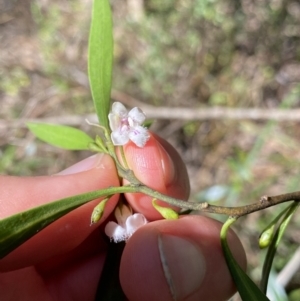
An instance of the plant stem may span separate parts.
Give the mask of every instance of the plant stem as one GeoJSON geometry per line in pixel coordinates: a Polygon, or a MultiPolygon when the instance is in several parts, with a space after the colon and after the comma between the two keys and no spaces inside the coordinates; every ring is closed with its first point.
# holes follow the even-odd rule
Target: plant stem
{"type": "MultiPolygon", "coordinates": [[[[248,205],[236,207],[227,207],[211,205],[206,202],[198,203],[200,202],[188,202],[165,195],[148,187],[138,180],[134,174],[134,172],[121,164],[116,155],[114,146],[111,141],[108,131],[104,129],[107,150],[114,160],[120,177],[129,180],[130,185],[119,187],[111,187],[101,191],[104,193],[101,195],[106,195],[118,193],[142,193],[177,207],[188,210],[219,214],[223,214],[229,216],[234,216],[239,217],[277,205],[286,202],[291,201],[300,202],[300,191],[274,196],[263,196],[258,202],[248,205]]],[[[125,163],[126,161],[125,155],[121,147],[121,155],[125,163]]]]}
{"type": "Polygon", "coordinates": [[[165,202],[172,205],[185,209],[210,213],[223,214],[229,216],[242,216],[274,206],[289,201],[293,201],[300,202],[300,191],[295,192],[276,196],[263,196],[258,202],[248,205],[237,207],[227,207],[211,205],[206,202],[198,203],[200,202],[188,202],[164,195],[142,184],[135,187],[137,191],[135,192],[141,192],[152,197],[165,202]]]}
{"type": "Polygon", "coordinates": [[[171,205],[179,207],[185,209],[210,213],[223,214],[229,216],[235,216],[239,217],[274,206],[286,202],[291,201],[300,202],[300,191],[274,196],[263,196],[258,202],[248,205],[236,207],[229,207],[217,206],[211,205],[206,202],[201,203],[197,202],[188,202],[165,195],[146,186],[142,184],[135,184],[131,185],[119,187],[111,187],[106,189],[106,193],[112,193],[115,188],[115,193],[143,193],[157,199],[165,202],[171,205]]]}
{"type": "Polygon", "coordinates": [[[260,290],[257,286],[249,277],[243,270],[236,261],[232,254],[229,246],[227,240],[227,233],[230,227],[239,217],[229,217],[227,221],[223,224],[220,235],[222,248],[225,259],[231,275],[233,279],[242,300],[247,301],[270,301],[260,290]]]}
{"type": "Polygon", "coordinates": [[[119,175],[124,178],[127,179],[136,190],[136,192],[141,192],[152,197],[165,202],[172,205],[185,209],[210,213],[223,214],[229,216],[235,216],[239,217],[258,211],[262,210],[275,205],[289,201],[300,201],[300,191],[296,192],[289,193],[276,196],[264,196],[257,202],[249,205],[237,207],[227,207],[211,205],[206,202],[199,203],[191,202],[187,202],[171,197],[167,196],[156,191],[145,185],[137,179],[132,170],[128,169],[124,169],[118,160],[116,156],[114,156],[116,163],[119,175]]]}

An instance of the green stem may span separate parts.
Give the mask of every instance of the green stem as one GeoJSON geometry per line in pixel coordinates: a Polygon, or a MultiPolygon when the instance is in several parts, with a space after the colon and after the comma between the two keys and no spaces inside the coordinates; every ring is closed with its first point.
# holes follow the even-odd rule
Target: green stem
{"type": "Polygon", "coordinates": [[[222,227],[220,235],[222,248],[224,255],[228,268],[237,288],[242,300],[247,301],[270,301],[260,290],[254,282],[250,278],[242,269],[236,261],[232,254],[227,241],[227,234],[230,227],[239,217],[229,217],[222,227]]]}
{"type": "Polygon", "coordinates": [[[96,197],[104,196],[112,194],[121,193],[143,193],[147,195],[157,199],[165,202],[171,205],[185,209],[204,212],[211,213],[223,214],[229,216],[238,216],[238,217],[246,215],[256,211],[262,210],[282,203],[290,201],[300,202],[300,191],[271,197],[264,197],[256,203],[249,205],[242,206],[238,207],[227,207],[217,206],[211,205],[205,202],[201,203],[197,202],[188,202],[165,195],[146,186],[142,184],[136,184],[134,185],[130,185],[119,187],[112,187],[102,190],[101,191],[101,195],[97,195],[96,197]]]}
{"type": "MultiPolygon", "coordinates": [[[[240,217],[275,205],[289,201],[300,201],[300,191],[271,197],[264,196],[256,203],[244,206],[236,207],[227,207],[217,206],[211,205],[205,202],[201,203],[197,202],[187,202],[174,198],[167,196],[156,191],[152,189],[145,185],[137,179],[132,170],[126,169],[122,166],[114,153],[114,157],[113,157],[116,163],[119,175],[121,177],[128,180],[136,189],[135,193],[136,192],[141,192],[152,197],[165,202],[171,205],[185,209],[210,213],[223,214],[229,216],[236,216],[240,217]]],[[[114,152],[114,148],[109,151],[114,152]]],[[[124,152],[123,155],[125,157],[124,152]]]]}
{"type": "Polygon", "coordinates": [[[269,197],[263,197],[261,200],[254,204],[237,207],[227,207],[217,206],[211,205],[205,202],[201,203],[197,202],[188,202],[165,195],[146,186],[142,184],[135,184],[133,185],[129,185],[118,187],[111,187],[101,190],[91,192],[95,198],[121,193],[143,193],[147,195],[157,199],[165,202],[171,205],[185,209],[210,213],[224,214],[230,216],[236,216],[240,217],[256,211],[262,210],[266,208],[290,201],[300,202],[300,192],[296,192],[277,196],[269,197]]]}
{"type": "Polygon", "coordinates": [[[159,200],[163,201],[169,204],[185,209],[210,213],[223,214],[229,216],[235,216],[239,217],[280,204],[289,201],[293,201],[300,202],[300,191],[281,195],[268,197],[264,196],[256,203],[248,205],[237,207],[229,207],[217,206],[211,205],[205,202],[201,203],[197,202],[185,202],[181,200],[167,196],[156,191],[144,185],[136,187],[138,191],[136,192],[141,192],[159,200]]]}
{"type": "Polygon", "coordinates": [[[114,160],[120,177],[128,180],[130,184],[125,190],[121,187],[114,187],[104,190],[103,191],[103,195],[107,195],[117,193],[133,193],[140,192],[167,203],[180,208],[193,211],[200,211],[210,213],[223,214],[229,216],[235,216],[239,217],[245,215],[273,206],[289,201],[293,201],[300,202],[300,191],[296,192],[272,197],[264,196],[256,203],[244,206],[236,207],[224,207],[211,205],[205,202],[201,203],[187,202],[161,194],[145,185],[137,179],[132,170],[129,170],[124,151],[122,146],[120,149],[123,165],[119,160],[116,154],[115,147],[111,140],[110,133],[106,128],[101,126],[104,132],[105,140],[105,144],[108,152],[114,160]]]}

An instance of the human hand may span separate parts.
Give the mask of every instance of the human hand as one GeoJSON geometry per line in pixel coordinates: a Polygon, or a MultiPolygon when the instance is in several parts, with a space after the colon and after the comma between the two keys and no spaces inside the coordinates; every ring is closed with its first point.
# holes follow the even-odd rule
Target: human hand
{"type": "MultiPolygon", "coordinates": [[[[120,280],[124,291],[130,301],[165,301],[172,300],[172,292],[178,300],[192,301],[197,300],[226,300],[233,294],[235,289],[222,253],[219,236],[221,223],[203,216],[186,216],[176,220],[159,220],[159,214],[153,209],[150,197],[139,194],[131,194],[125,196],[132,207],[145,215],[147,219],[153,221],[138,229],[128,241],[123,253],[120,268],[120,280]]],[[[2,301],[53,300],[63,301],[72,300],[93,300],[107,251],[107,244],[103,234],[104,226],[118,201],[118,195],[111,198],[107,204],[104,215],[99,223],[90,226],[90,216],[94,206],[98,204],[99,200],[92,201],[71,212],[50,225],[0,261],[0,289],[2,301]]],[[[107,187],[120,185],[113,160],[107,155],[100,154],[83,160],[55,176],[27,178],[9,177],[0,176],[0,219],[8,216],[61,198],[107,187]]],[[[141,149],[130,143],[124,147],[128,164],[140,181],[161,192],[182,199],[187,199],[189,192],[188,178],[184,165],[176,152],[167,142],[156,136],[152,135],[146,146],[141,149]]],[[[244,251],[239,240],[232,232],[228,237],[229,243],[238,262],[245,268],[246,263],[244,251]]]]}

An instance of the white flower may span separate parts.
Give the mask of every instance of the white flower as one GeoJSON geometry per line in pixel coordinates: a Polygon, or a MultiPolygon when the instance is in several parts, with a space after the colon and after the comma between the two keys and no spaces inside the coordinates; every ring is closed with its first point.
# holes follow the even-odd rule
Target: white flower
{"type": "Polygon", "coordinates": [[[126,205],[122,205],[122,207],[117,207],[115,210],[115,216],[118,223],[112,221],[108,222],[105,228],[105,232],[107,236],[116,243],[124,240],[128,240],[135,231],[140,227],[146,224],[147,222],[146,218],[142,214],[138,213],[132,215],[131,211],[126,205]]]}
{"type": "Polygon", "coordinates": [[[114,145],[125,145],[130,140],[140,147],[144,146],[150,137],[148,130],[144,127],[142,125],[146,118],[146,117],[142,110],[136,107],[135,107],[128,112],[124,105],[119,102],[114,102],[112,106],[112,112],[108,115],[110,127],[112,131],[111,136],[112,141],[114,145]]]}

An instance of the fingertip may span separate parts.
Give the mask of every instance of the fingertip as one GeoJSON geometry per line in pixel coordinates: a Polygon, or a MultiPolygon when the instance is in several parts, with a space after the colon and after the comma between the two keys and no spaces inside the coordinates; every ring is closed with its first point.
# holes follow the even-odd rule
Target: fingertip
{"type": "Polygon", "coordinates": [[[137,147],[134,143],[130,142],[124,146],[124,150],[127,162],[130,168],[134,171],[135,175],[141,182],[146,183],[150,183],[157,188],[165,189],[166,183],[171,181],[174,176],[174,171],[173,162],[169,160],[168,155],[153,134],[151,134],[149,139],[146,144],[143,148],[137,147]]]}
{"type": "MultiPolygon", "coordinates": [[[[133,171],[136,177],[143,183],[153,189],[170,196],[184,200],[188,198],[190,190],[188,175],[185,165],[177,152],[167,141],[152,133],[150,133],[150,138],[144,148],[140,148],[132,143],[128,143],[124,148],[127,161],[129,166],[133,171]]],[[[127,194],[126,197],[134,210],[143,214],[150,220],[160,219],[161,215],[152,207],[152,198],[142,194],[127,194]]],[[[158,202],[162,206],[169,206],[163,202],[158,202]]]]}
{"type": "Polygon", "coordinates": [[[90,170],[91,169],[97,168],[101,165],[105,164],[107,160],[107,156],[103,153],[100,153],[93,155],[79,162],[78,162],[71,166],[63,170],[56,174],[54,175],[69,175],[78,173],[90,170]]]}
{"type": "MultiPolygon", "coordinates": [[[[128,298],[133,301],[138,300],[155,300],[159,301],[178,300],[192,301],[197,300],[207,300],[216,301],[227,300],[234,292],[235,288],[233,283],[223,255],[219,236],[221,224],[208,218],[197,216],[188,216],[175,221],[157,221],[144,226],[133,235],[128,242],[124,251],[121,263],[121,271],[120,275],[123,288],[128,298]],[[215,286],[219,290],[214,290],[215,286]]],[[[243,268],[246,264],[245,254],[240,242],[234,234],[229,234],[233,253],[237,261],[243,268]]]]}

